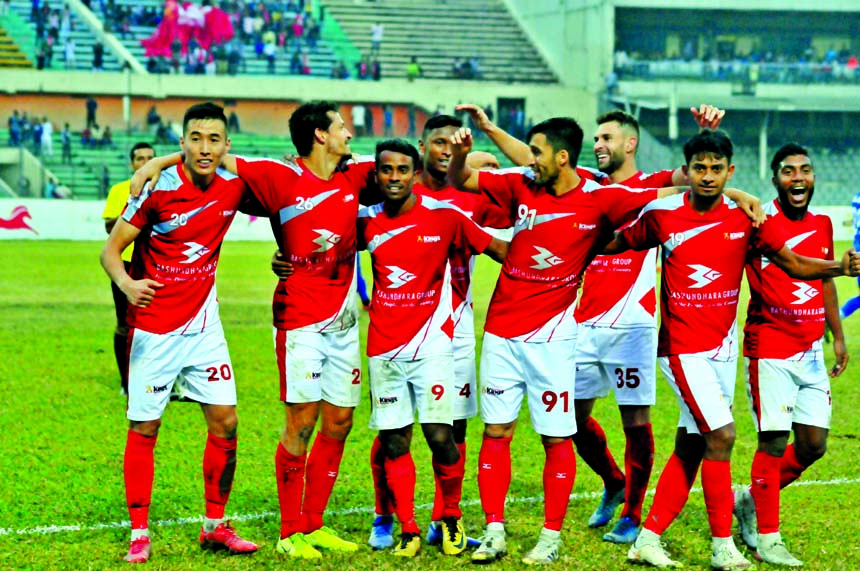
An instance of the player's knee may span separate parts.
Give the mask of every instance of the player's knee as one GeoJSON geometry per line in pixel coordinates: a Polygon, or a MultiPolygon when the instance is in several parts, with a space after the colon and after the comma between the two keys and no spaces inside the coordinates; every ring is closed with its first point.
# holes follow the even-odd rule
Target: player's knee
{"type": "Polygon", "coordinates": [[[466,441],[466,435],[468,424],[467,419],[458,419],[453,421],[453,435],[455,443],[461,444],[466,441]]]}
{"type": "Polygon", "coordinates": [[[510,438],[513,436],[515,423],[500,424],[485,424],[484,436],[488,438],[498,439],[503,438],[510,438]]]}
{"type": "Polygon", "coordinates": [[[704,435],[706,446],[706,455],[712,459],[727,459],[731,453],[736,437],[736,433],[734,424],[730,424],[713,431],[704,435]]]}
{"type": "Polygon", "coordinates": [[[622,425],[626,428],[648,424],[651,422],[650,417],[650,406],[633,406],[623,405],[619,407],[622,421],[622,425]]]}
{"type": "Polygon", "coordinates": [[[154,420],[146,421],[130,421],[129,426],[131,430],[145,436],[156,436],[158,433],[161,425],[161,421],[159,418],[154,420]]]}
{"type": "Polygon", "coordinates": [[[576,420],[577,426],[584,426],[585,424],[591,416],[595,402],[595,399],[575,399],[574,406],[576,420]]]}
{"type": "Polygon", "coordinates": [[[827,450],[826,436],[821,436],[808,439],[803,442],[799,441],[795,441],[795,451],[799,461],[805,466],[809,466],[823,457],[827,450]]]}
{"type": "Polygon", "coordinates": [[[327,437],[341,441],[345,441],[350,432],[353,425],[352,415],[332,419],[328,419],[321,428],[321,430],[327,437]]]}
{"type": "Polygon", "coordinates": [[[409,452],[409,440],[405,435],[396,433],[390,434],[385,434],[380,433],[380,441],[386,457],[390,459],[395,459],[405,455],[409,452]]]}

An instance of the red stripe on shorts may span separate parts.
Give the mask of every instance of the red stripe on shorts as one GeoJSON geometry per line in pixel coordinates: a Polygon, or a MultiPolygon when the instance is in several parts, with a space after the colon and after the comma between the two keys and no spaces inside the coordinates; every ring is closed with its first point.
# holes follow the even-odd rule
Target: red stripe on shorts
{"type": "Polygon", "coordinates": [[[283,329],[276,329],[275,350],[277,363],[279,374],[280,398],[281,402],[286,402],[287,394],[286,356],[286,341],[287,331],[283,329]]]}
{"type": "Polygon", "coordinates": [[[668,357],[670,369],[674,377],[674,381],[680,391],[681,397],[690,411],[699,430],[702,434],[712,432],[695,398],[691,389],[681,362],[679,356],[674,355],[668,357]]]}
{"type": "Polygon", "coordinates": [[[750,397],[751,403],[756,420],[758,429],[761,430],[761,402],[760,389],[759,364],[759,359],[755,358],[750,358],[748,368],[750,397]]]}

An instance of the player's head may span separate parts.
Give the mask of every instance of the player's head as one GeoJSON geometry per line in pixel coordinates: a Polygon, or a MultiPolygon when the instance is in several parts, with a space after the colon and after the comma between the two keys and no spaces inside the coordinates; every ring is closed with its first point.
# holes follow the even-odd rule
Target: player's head
{"type": "Polygon", "coordinates": [[[462,127],[462,122],[459,118],[449,115],[438,115],[428,119],[424,126],[419,146],[420,151],[423,156],[423,167],[430,175],[439,180],[445,179],[451,155],[451,145],[449,139],[458,128],[462,127]]]}
{"type": "Polygon", "coordinates": [[[183,119],[183,135],[179,141],[184,154],[184,166],[189,175],[198,179],[194,182],[210,181],[219,166],[223,157],[230,149],[230,140],[227,134],[226,118],[222,107],[212,102],[206,102],[193,105],[188,108],[183,119]]]}
{"type": "Polygon", "coordinates": [[[418,151],[414,146],[403,139],[388,139],[378,143],[376,147],[376,176],[379,187],[387,201],[403,202],[412,194],[412,187],[414,178],[420,159],[418,151]]]}
{"type": "Polygon", "coordinates": [[[137,170],[154,157],[154,151],[152,146],[146,142],[137,142],[131,149],[129,154],[130,166],[133,172],[137,171],[137,170]]]}
{"type": "Polygon", "coordinates": [[[347,128],[343,119],[334,103],[329,101],[316,101],[303,104],[294,111],[289,120],[289,126],[291,139],[300,157],[309,157],[316,147],[328,154],[333,154],[341,157],[352,153],[349,145],[352,135],[347,128]]]}
{"type": "Polygon", "coordinates": [[[692,137],[685,143],[683,148],[686,164],[683,168],[684,173],[687,177],[693,193],[702,198],[715,198],[721,195],[726,183],[731,177],[734,171],[734,166],[731,162],[733,151],[732,142],[726,133],[720,130],[711,130],[705,129],[692,137]]]}
{"type": "Polygon", "coordinates": [[[780,204],[786,213],[793,211],[798,214],[805,214],[814,192],[815,176],[813,165],[806,149],[795,143],[787,143],[777,150],[771,162],[772,182],[778,193],[780,204]]]}
{"type": "Polygon", "coordinates": [[[466,162],[469,167],[474,170],[496,170],[500,168],[499,160],[492,153],[481,151],[472,151],[467,155],[466,162]]]}
{"type": "Polygon", "coordinates": [[[546,120],[533,126],[529,132],[527,138],[534,159],[531,166],[535,174],[535,182],[540,185],[551,186],[557,179],[562,169],[574,169],[582,148],[583,132],[581,128],[575,120],[571,118],[558,117],[546,120]]]}
{"type": "Polygon", "coordinates": [[[632,161],[638,148],[639,136],[639,123],[631,114],[618,110],[601,114],[597,119],[598,128],[594,136],[594,154],[597,161],[599,170],[608,175],[612,174],[623,166],[628,157],[632,161]]]}

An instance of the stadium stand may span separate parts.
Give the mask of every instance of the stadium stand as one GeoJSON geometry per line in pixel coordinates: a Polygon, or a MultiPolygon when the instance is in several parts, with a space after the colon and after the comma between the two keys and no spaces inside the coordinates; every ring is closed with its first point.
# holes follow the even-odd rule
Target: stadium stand
{"type": "Polygon", "coordinates": [[[326,18],[335,18],[352,43],[364,54],[370,54],[372,45],[371,27],[378,22],[383,25],[384,33],[379,52],[383,77],[405,78],[408,61],[414,56],[423,71],[423,78],[453,79],[452,67],[455,58],[466,59],[477,58],[480,65],[482,79],[509,82],[556,82],[557,78],[543,60],[501,0],[463,0],[441,4],[413,2],[409,0],[387,0],[383,2],[355,2],[351,0],[324,0],[322,4],[326,11],[326,18]]]}

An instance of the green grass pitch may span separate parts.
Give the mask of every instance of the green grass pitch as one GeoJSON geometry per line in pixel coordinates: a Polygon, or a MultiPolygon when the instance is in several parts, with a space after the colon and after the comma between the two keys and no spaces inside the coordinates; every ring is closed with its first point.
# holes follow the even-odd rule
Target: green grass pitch
{"type": "MultiPolygon", "coordinates": [[[[128,536],[122,474],[122,458],[127,425],[112,353],[113,311],[108,281],[98,263],[99,242],[0,242],[0,569],[121,569],[128,536]]],[[[203,509],[201,462],[206,428],[197,405],[171,403],[166,412],[156,454],[156,475],[151,513],[154,553],[148,568],[169,570],[318,568],[327,569],[459,569],[469,566],[467,558],[449,558],[426,546],[414,561],[398,561],[389,553],[372,553],[365,545],[374,502],[367,457],[373,434],[367,429],[369,410],[366,399],[358,410],[326,522],[362,546],[356,555],[329,555],[318,564],[289,561],[274,552],[279,530],[273,459],[283,420],[272,349],[270,302],[274,279],[268,269],[273,244],[229,242],[224,246],[218,282],[224,325],[235,367],[239,395],[240,441],[237,475],[228,510],[242,535],[262,546],[256,555],[240,558],[202,552],[197,546],[198,518],[203,509]]],[[[860,417],[854,408],[860,400],[860,318],[844,324],[853,360],[844,376],[833,383],[834,413],[829,453],[796,484],[783,492],[783,531],[791,550],[812,570],[860,569],[858,538],[860,417]]],[[[510,556],[495,566],[506,569],[524,568],[519,559],[533,545],[542,523],[542,449],[524,411],[513,445],[513,481],[507,508],[510,556]]],[[[602,484],[581,461],[563,532],[563,550],[555,569],[596,570],[626,569],[625,548],[601,542],[602,530],[588,530],[584,524],[596,504],[602,484]]],[[[665,536],[669,550],[691,568],[709,567],[709,531],[702,496],[698,491],[665,536]]],[[[668,387],[662,379],[658,382],[658,404],[652,412],[656,444],[654,484],[670,452],[679,409],[668,387]]],[[[734,483],[748,482],[755,438],[740,374],[735,404],[738,435],[733,464],[734,483]]],[[[477,418],[470,425],[464,514],[469,535],[478,536],[483,525],[475,474],[482,425],[477,418]]],[[[417,437],[413,451],[418,469],[418,520],[426,527],[434,487],[427,446],[417,437]]],[[[622,461],[624,442],[616,406],[611,398],[599,403],[594,412],[605,428],[617,460],[622,461]]],[[[482,259],[476,268],[476,315],[481,324],[499,266],[482,259]]],[[[837,280],[841,300],[858,293],[854,279],[837,280]]]]}

